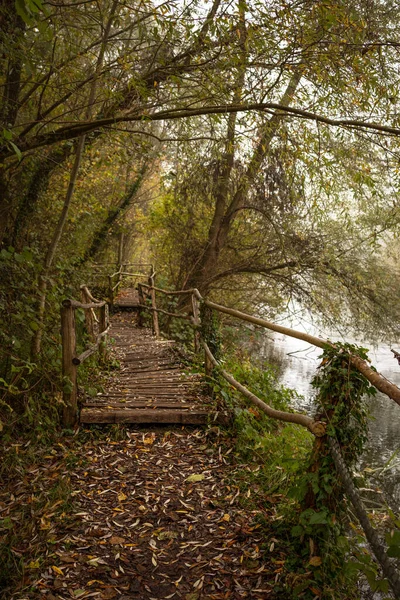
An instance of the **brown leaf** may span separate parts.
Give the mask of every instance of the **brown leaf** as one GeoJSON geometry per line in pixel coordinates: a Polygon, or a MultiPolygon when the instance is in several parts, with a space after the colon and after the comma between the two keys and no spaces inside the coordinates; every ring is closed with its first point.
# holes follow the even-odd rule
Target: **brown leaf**
{"type": "Polygon", "coordinates": [[[125,543],[125,538],[124,538],[117,536],[112,536],[109,540],[108,539],[109,543],[114,545],[123,544],[125,543]]]}
{"type": "Polygon", "coordinates": [[[104,600],[109,600],[114,597],[117,596],[118,592],[112,587],[107,587],[102,593],[100,597],[104,600]]]}

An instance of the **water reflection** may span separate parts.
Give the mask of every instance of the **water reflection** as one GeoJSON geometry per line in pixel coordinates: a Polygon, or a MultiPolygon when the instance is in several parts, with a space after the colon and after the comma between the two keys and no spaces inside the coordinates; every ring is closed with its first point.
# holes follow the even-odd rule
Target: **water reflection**
{"type": "MultiPolygon", "coordinates": [[[[400,406],[383,394],[379,393],[370,402],[371,419],[368,444],[362,460],[361,468],[368,467],[381,470],[392,457],[392,460],[379,480],[390,503],[400,509],[400,406]]],[[[298,407],[311,413],[314,391],[310,383],[320,362],[321,349],[312,347],[306,342],[278,334],[267,332],[263,338],[259,350],[260,356],[278,367],[280,374],[280,381],[285,385],[294,389],[304,397],[298,401],[298,407]]],[[[378,371],[394,383],[400,386],[400,367],[394,358],[389,346],[382,345],[377,348],[370,350],[369,355],[372,363],[378,371]]],[[[307,331],[315,335],[319,335],[314,331],[307,331]]],[[[333,336],[329,339],[337,339],[333,336]]]]}

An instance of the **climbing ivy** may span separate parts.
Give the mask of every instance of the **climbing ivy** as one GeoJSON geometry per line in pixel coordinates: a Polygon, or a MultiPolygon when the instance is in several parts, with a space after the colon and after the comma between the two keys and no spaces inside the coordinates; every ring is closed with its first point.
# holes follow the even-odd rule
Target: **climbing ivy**
{"type": "Polygon", "coordinates": [[[318,417],[327,422],[327,435],[334,437],[338,441],[345,461],[348,467],[352,468],[361,455],[367,438],[368,424],[368,409],[365,400],[366,396],[373,396],[378,392],[370,383],[350,362],[350,355],[354,355],[368,361],[367,349],[346,343],[335,343],[335,346],[326,346],[318,372],[312,381],[312,386],[317,390],[316,405],[318,417]]]}
{"type": "Polygon", "coordinates": [[[368,409],[365,397],[374,395],[376,391],[362,374],[351,365],[350,357],[351,353],[368,361],[367,350],[348,344],[336,344],[324,348],[322,361],[312,383],[316,391],[316,419],[326,422],[326,436],[315,439],[306,472],[302,471],[291,493],[292,497],[299,501],[299,511],[297,522],[291,529],[291,535],[294,552],[293,567],[296,570],[303,568],[307,574],[292,591],[296,594],[303,592],[305,598],[315,597],[315,590],[319,590],[327,598],[331,598],[329,590],[334,579],[336,590],[341,586],[344,591],[349,588],[355,576],[354,569],[347,568],[346,556],[351,552],[351,546],[345,536],[348,519],[343,487],[335,467],[327,442],[327,436],[335,438],[339,443],[345,464],[351,470],[361,455],[367,438],[368,422],[368,409]]]}
{"type": "Polygon", "coordinates": [[[202,338],[207,344],[215,358],[218,360],[221,355],[221,348],[222,340],[219,320],[215,312],[205,304],[201,302],[200,309],[200,314],[201,324],[200,331],[202,338]]]}

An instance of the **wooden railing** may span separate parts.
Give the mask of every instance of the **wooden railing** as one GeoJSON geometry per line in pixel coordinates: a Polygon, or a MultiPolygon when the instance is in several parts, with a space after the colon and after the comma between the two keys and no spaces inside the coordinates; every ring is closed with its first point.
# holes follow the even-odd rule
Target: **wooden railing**
{"type": "Polygon", "coordinates": [[[106,301],[100,301],[93,297],[86,285],[81,285],[82,302],[69,299],[63,300],[61,308],[62,367],[63,381],[63,410],[62,421],[64,426],[68,427],[75,424],[77,419],[77,367],[90,356],[98,351],[103,360],[106,354],[106,340],[109,329],[108,315],[109,315],[108,305],[106,301]],[[77,338],[75,314],[76,309],[83,309],[85,313],[86,332],[91,343],[89,347],[79,355],[77,355],[77,338]]]}
{"type": "MultiPolygon", "coordinates": [[[[154,326],[154,315],[158,312],[163,313],[175,318],[189,320],[194,329],[194,344],[197,351],[202,346],[205,353],[205,371],[209,376],[213,367],[217,367],[221,376],[269,416],[283,421],[297,423],[304,426],[317,436],[324,436],[325,424],[300,413],[287,413],[273,409],[244,386],[235,380],[233,376],[222,369],[218,361],[209,348],[206,341],[201,336],[201,327],[199,306],[201,302],[212,310],[238,319],[309,343],[320,348],[335,345],[331,341],[273,323],[269,321],[216,303],[202,297],[197,289],[174,291],[165,290],[154,286],[154,282],[147,284],[140,284],[141,289],[147,289],[147,293],[152,297],[151,308],[143,303],[142,308],[153,311],[153,330],[157,336],[160,330],[154,326]],[[186,295],[190,297],[191,309],[189,313],[173,313],[157,308],[156,303],[156,292],[169,296],[186,295]]],[[[349,354],[351,364],[361,372],[371,384],[400,405],[400,389],[371,367],[366,361],[355,355],[349,354]]],[[[142,292],[139,297],[144,297],[142,292]]]]}
{"type": "Polygon", "coordinates": [[[108,280],[108,296],[110,305],[112,306],[117,295],[123,283],[126,287],[136,287],[138,280],[148,277],[144,271],[146,267],[149,268],[150,278],[154,272],[154,269],[152,263],[123,263],[116,266],[117,270],[112,274],[107,276],[108,280]]]}

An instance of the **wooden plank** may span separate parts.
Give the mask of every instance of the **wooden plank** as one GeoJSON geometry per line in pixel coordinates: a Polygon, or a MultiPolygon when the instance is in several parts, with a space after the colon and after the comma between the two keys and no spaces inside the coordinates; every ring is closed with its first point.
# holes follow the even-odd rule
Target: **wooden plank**
{"type": "Polygon", "coordinates": [[[174,402],[162,402],[152,403],[140,401],[129,400],[125,402],[92,402],[94,403],[88,402],[83,405],[83,408],[105,408],[109,407],[114,408],[140,408],[163,409],[167,408],[170,409],[196,409],[196,403],[174,402]]]}
{"type": "Polygon", "coordinates": [[[176,424],[189,424],[198,425],[207,424],[210,419],[210,412],[205,410],[187,411],[169,409],[157,411],[149,409],[129,409],[123,410],[119,409],[107,410],[109,411],[84,408],[81,412],[81,423],[153,423],[176,424]]]}
{"type": "Polygon", "coordinates": [[[115,346],[121,365],[120,374],[110,378],[106,392],[84,403],[80,417],[82,423],[143,423],[203,425],[209,422],[226,423],[227,417],[214,412],[209,400],[201,395],[199,375],[187,375],[177,356],[170,352],[175,343],[168,340],[157,340],[147,329],[136,329],[135,320],[121,313],[113,316],[112,335],[115,340],[115,346]]]}

